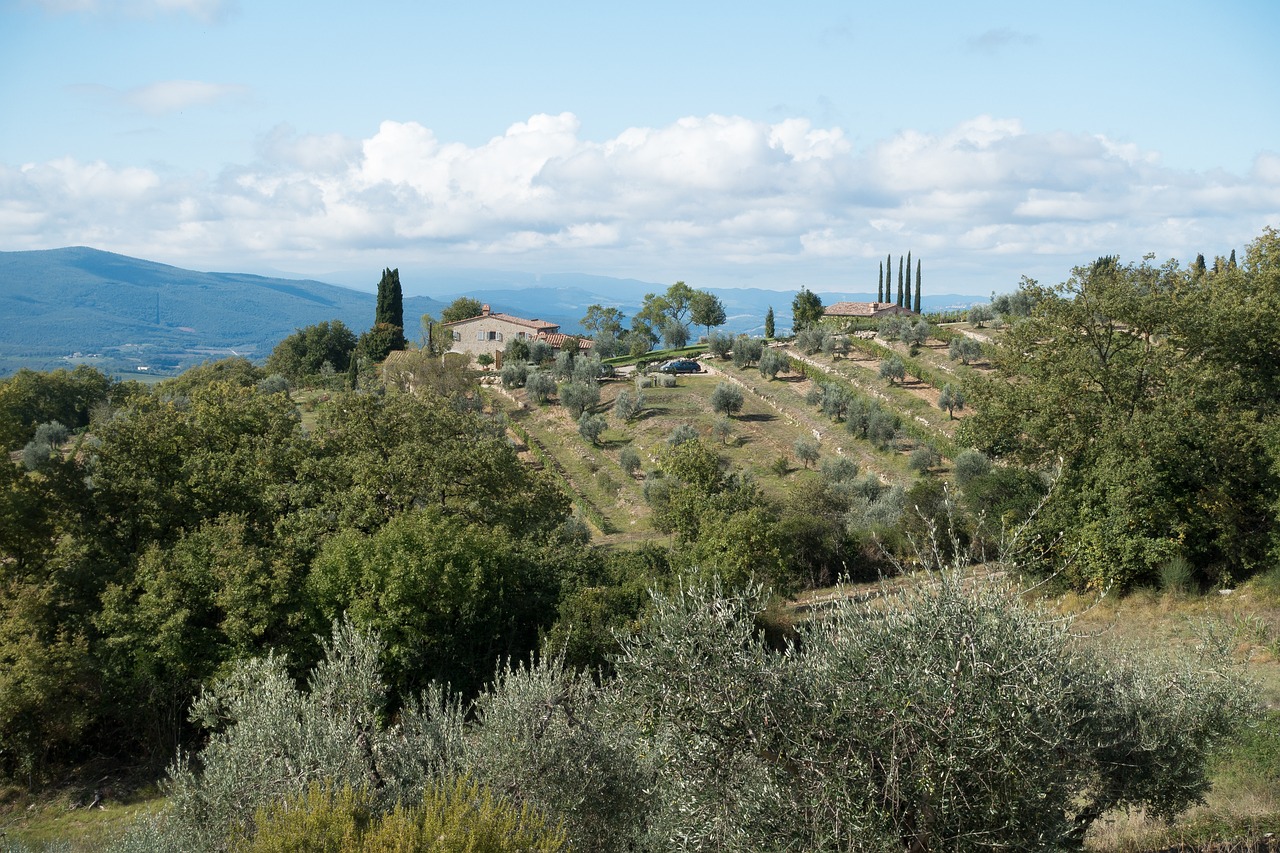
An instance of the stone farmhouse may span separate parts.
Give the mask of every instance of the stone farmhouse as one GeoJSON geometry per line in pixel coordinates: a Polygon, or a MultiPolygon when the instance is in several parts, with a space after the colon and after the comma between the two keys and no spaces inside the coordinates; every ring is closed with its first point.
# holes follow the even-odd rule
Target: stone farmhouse
{"type": "MultiPolygon", "coordinates": [[[[482,307],[481,315],[441,325],[452,332],[453,343],[450,352],[464,353],[475,356],[485,353],[496,356],[504,349],[508,341],[518,338],[530,341],[542,339],[558,350],[570,335],[560,333],[558,324],[536,319],[527,319],[504,313],[491,311],[487,304],[482,307]]],[[[592,341],[587,338],[578,338],[580,350],[590,349],[592,341]]]]}
{"type": "Polygon", "coordinates": [[[915,316],[915,312],[909,309],[890,302],[859,302],[843,301],[827,306],[824,311],[824,319],[877,319],[898,314],[915,316]]]}

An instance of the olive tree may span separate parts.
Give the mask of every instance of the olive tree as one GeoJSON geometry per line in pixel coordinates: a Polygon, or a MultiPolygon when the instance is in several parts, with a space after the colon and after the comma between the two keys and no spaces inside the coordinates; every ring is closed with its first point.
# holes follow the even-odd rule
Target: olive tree
{"type": "Polygon", "coordinates": [[[880,363],[879,370],[879,374],[881,378],[887,378],[892,385],[896,382],[902,382],[905,378],[905,366],[901,359],[896,356],[894,356],[880,363]]]}
{"type": "Polygon", "coordinates": [[[743,408],[744,402],[742,390],[737,386],[728,382],[720,382],[712,393],[709,401],[713,411],[728,416],[734,415],[743,408]]]}
{"type": "Polygon", "coordinates": [[[989,584],[973,587],[952,571],[871,604],[840,601],[828,618],[807,621],[796,644],[783,653],[771,652],[753,623],[764,599],[750,593],[733,598],[702,588],[655,597],[653,612],[637,637],[624,640],[616,684],[646,728],[658,770],[651,798],[651,823],[658,831],[695,849],[922,850],[1054,849],[1079,847],[1088,827],[1107,810],[1134,805],[1168,817],[1197,801],[1207,788],[1207,753],[1251,707],[1243,687],[1229,676],[1096,650],[1074,643],[1062,618],[1023,603],[1016,589],[989,584]]]}
{"type": "Polygon", "coordinates": [[[947,382],[939,393],[938,407],[948,412],[949,419],[954,419],[954,411],[963,410],[967,399],[962,389],[947,382]]]}

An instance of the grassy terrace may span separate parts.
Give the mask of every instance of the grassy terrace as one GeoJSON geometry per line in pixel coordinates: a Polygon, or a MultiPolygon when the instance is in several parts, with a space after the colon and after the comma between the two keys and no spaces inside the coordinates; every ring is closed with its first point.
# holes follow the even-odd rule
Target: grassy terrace
{"type": "Polygon", "coordinates": [[[793,448],[798,438],[817,439],[823,456],[844,455],[890,482],[909,479],[905,453],[876,451],[868,442],[860,441],[802,401],[810,382],[797,374],[769,382],[753,367],[739,371],[728,362],[715,362],[705,374],[679,376],[676,387],[643,389],[644,411],[631,423],[621,423],[612,411],[619,392],[635,393],[637,387],[631,377],[602,382],[600,404],[592,411],[606,415],[610,424],[597,447],[582,438],[565,408],[553,403],[541,406],[529,403],[524,391],[493,390],[490,395],[495,406],[506,413],[531,460],[551,467],[562,478],[584,516],[600,534],[598,541],[613,544],[650,539],[660,535],[652,528],[640,478],[627,476],[618,462],[622,448],[632,446],[642,461],[642,471],[652,470],[673,429],[688,423],[723,456],[730,470],[748,471],[766,495],[785,502],[798,482],[817,475],[796,463],[793,448]],[[731,433],[725,441],[713,434],[713,426],[719,418],[708,403],[713,389],[722,381],[734,382],[744,389],[744,408],[731,419],[731,433]],[[775,469],[780,458],[788,462],[788,472],[780,477],[775,469]]]}

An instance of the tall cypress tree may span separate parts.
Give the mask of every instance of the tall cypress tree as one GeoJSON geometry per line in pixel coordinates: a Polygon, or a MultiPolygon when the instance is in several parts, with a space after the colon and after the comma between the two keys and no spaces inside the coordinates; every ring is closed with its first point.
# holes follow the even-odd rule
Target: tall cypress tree
{"type": "Polygon", "coordinates": [[[912,284],[912,257],[909,250],[906,261],[906,275],[905,298],[904,307],[910,307],[911,302],[912,284]]]}
{"type": "Polygon", "coordinates": [[[769,306],[764,322],[764,330],[765,338],[772,339],[775,333],[775,318],[772,306],[769,306]]]}
{"type": "Polygon", "coordinates": [[[879,277],[877,302],[884,302],[884,265],[881,263],[879,271],[879,277]]]}
{"type": "Polygon", "coordinates": [[[903,259],[900,255],[898,270],[897,301],[896,304],[900,307],[905,307],[904,294],[904,280],[903,259]]]}
{"type": "Polygon", "coordinates": [[[403,303],[402,290],[397,269],[385,268],[378,286],[375,316],[375,324],[384,323],[396,326],[403,330],[404,326],[403,315],[403,303]]]}
{"type": "Polygon", "coordinates": [[[917,259],[916,268],[915,289],[914,310],[918,315],[921,311],[921,287],[920,280],[921,264],[920,259],[917,259]]]}
{"type": "Polygon", "coordinates": [[[886,256],[885,275],[884,300],[887,304],[892,297],[892,272],[893,268],[891,254],[886,256]]]}
{"type": "Polygon", "coordinates": [[[1234,248],[1231,251],[1227,265],[1227,270],[1235,270],[1237,266],[1236,252],[1234,248]]]}

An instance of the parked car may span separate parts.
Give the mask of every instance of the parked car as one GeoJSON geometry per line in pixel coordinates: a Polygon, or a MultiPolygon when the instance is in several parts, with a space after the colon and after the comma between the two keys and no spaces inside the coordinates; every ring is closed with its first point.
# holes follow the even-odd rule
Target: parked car
{"type": "Polygon", "coordinates": [[[702,371],[701,365],[696,361],[688,359],[676,359],[663,364],[660,368],[661,372],[674,374],[689,373],[697,373],[702,371]]]}

